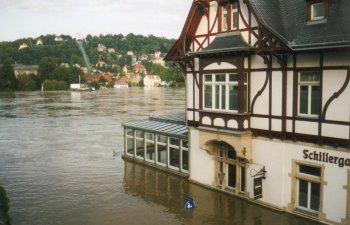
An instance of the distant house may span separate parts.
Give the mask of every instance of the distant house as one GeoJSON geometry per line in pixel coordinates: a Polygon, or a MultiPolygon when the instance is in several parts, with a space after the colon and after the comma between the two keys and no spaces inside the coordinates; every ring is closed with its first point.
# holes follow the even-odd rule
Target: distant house
{"type": "Polygon", "coordinates": [[[60,66],[65,68],[69,68],[69,64],[67,63],[61,63],[60,66]]]}
{"type": "Polygon", "coordinates": [[[144,60],[148,60],[148,55],[144,54],[143,54],[140,56],[140,60],[143,61],[144,60]]]}
{"type": "Polygon", "coordinates": [[[152,60],[152,63],[157,64],[161,64],[159,65],[165,66],[165,62],[161,56],[161,52],[159,51],[157,51],[157,53],[156,51],[152,60]]]}
{"type": "Polygon", "coordinates": [[[140,85],[140,82],[142,79],[141,75],[137,74],[129,74],[128,76],[127,74],[128,81],[130,85],[130,86],[135,87],[140,85]]]}
{"type": "Polygon", "coordinates": [[[29,47],[28,44],[24,43],[23,43],[19,46],[19,50],[24,49],[29,47]]]}
{"type": "Polygon", "coordinates": [[[128,72],[128,70],[127,66],[124,66],[123,69],[122,69],[125,74],[129,73],[128,72]]]}
{"type": "Polygon", "coordinates": [[[122,88],[126,88],[130,87],[128,85],[128,78],[126,77],[122,77],[122,78],[116,81],[115,80],[114,87],[115,88],[119,88],[117,89],[122,88]]]}
{"type": "Polygon", "coordinates": [[[143,78],[144,86],[147,87],[156,87],[161,85],[161,78],[157,75],[148,75],[143,78]]]}
{"type": "Polygon", "coordinates": [[[108,48],[107,51],[111,54],[116,52],[114,48],[108,48]]]}
{"type": "Polygon", "coordinates": [[[100,60],[96,63],[96,67],[107,67],[108,66],[106,62],[102,60],[100,60]]]}
{"type": "Polygon", "coordinates": [[[55,41],[58,42],[64,41],[63,40],[63,38],[59,36],[57,36],[56,38],[55,36],[55,41]]]}
{"type": "Polygon", "coordinates": [[[146,74],[147,74],[147,70],[144,65],[140,64],[136,64],[135,66],[134,64],[133,70],[135,73],[146,74]]]}
{"type": "Polygon", "coordinates": [[[114,75],[110,73],[106,73],[104,74],[94,74],[86,77],[87,83],[97,83],[103,86],[113,82],[112,76],[114,75]]]}
{"type": "Polygon", "coordinates": [[[97,49],[99,52],[103,52],[107,50],[105,49],[107,49],[105,45],[102,44],[98,44],[97,49]]]}
{"type": "Polygon", "coordinates": [[[37,46],[42,46],[43,45],[43,41],[40,39],[38,39],[36,43],[37,46]]]}
{"type": "Polygon", "coordinates": [[[14,64],[13,66],[15,74],[15,76],[17,79],[19,75],[30,75],[32,74],[37,75],[37,73],[39,66],[37,65],[28,65],[18,64],[14,64]]]}
{"type": "Polygon", "coordinates": [[[134,55],[133,51],[129,51],[128,50],[127,55],[132,56],[134,55]]]}
{"type": "Polygon", "coordinates": [[[80,69],[84,74],[88,73],[88,68],[86,67],[81,67],[80,69]]]}

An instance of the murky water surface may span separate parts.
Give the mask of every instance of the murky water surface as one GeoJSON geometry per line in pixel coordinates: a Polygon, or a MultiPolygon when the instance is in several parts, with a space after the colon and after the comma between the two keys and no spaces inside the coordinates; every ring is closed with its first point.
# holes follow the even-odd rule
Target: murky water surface
{"type": "Polygon", "coordinates": [[[86,225],[145,224],[155,225],[160,224],[206,224],[275,225],[309,225],[314,223],[286,214],[279,213],[218,192],[208,190],[189,183],[185,180],[141,165],[125,162],[121,158],[123,151],[123,131],[121,124],[126,121],[143,119],[152,114],[173,111],[184,111],[185,89],[157,88],[153,89],[131,88],[130,89],[110,90],[84,93],[62,92],[43,93],[38,92],[18,93],[0,93],[0,183],[6,190],[10,199],[10,215],[13,225],[86,225]],[[197,208],[192,210],[183,210],[184,198],[188,195],[196,199],[197,208]]]}

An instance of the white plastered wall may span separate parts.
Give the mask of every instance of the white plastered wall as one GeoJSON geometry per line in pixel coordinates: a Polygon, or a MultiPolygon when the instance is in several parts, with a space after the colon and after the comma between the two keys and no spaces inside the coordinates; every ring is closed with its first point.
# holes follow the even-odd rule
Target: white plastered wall
{"type": "Polygon", "coordinates": [[[190,179],[197,182],[210,186],[212,186],[214,182],[214,160],[213,160],[211,155],[209,154],[204,150],[199,148],[199,131],[195,129],[190,129],[190,179]]]}
{"type": "MultiPolygon", "coordinates": [[[[284,144],[278,141],[273,141],[262,139],[256,138],[252,140],[252,148],[253,162],[250,168],[256,168],[255,171],[265,165],[265,170],[267,171],[266,178],[263,182],[263,198],[259,200],[274,206],[282,208],[284,204],[283,200],[283,196],[284,191],[283,187],[285,182],[286,173],[284,163],[284,144]]],[[[249,175],[254,174],[254,171],[248,171],[248,189],[253,194],[253,178],[249,175]]]]}

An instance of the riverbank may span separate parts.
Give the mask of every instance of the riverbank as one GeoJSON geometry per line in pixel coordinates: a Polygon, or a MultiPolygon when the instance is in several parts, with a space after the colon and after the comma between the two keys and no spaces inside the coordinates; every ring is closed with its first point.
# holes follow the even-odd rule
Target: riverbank
{"type": "Polygon", "coordinates": [[[9,199],[7,197],[5,189],[1,186],[0,187],[0,225],[10,225],[11,223],[11,222],[10,218],[8,214],[9,208],[9,199]]]}

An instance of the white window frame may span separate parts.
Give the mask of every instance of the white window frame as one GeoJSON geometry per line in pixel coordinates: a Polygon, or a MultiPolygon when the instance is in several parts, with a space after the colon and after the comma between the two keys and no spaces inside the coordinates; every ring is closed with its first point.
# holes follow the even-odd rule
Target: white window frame
{"type": "MultiPolygon", "coordinates": [[[[186,141],[182,139],[181,138],[180,149],[180,171],[183,172],[188,173],[189,171],[189,165],[190,167],[189,162],[190,162],[189,155],[189,148],[184,146],[183,142],[186,141]],[[187,160],[188,169],[184,169],[183,166],[183,152],[186,151],[187,153],[187,159],[188,161],[187,160]]],[[[186,142],[187,140],[187,144],[189,144],[187,139],[186,142]]]]}
{"type": "MultiPolygon", "coordinates": [[[[317,117],[320,115],[318,114],[313,114],[311,113],[312,99],[312,87],[315,86],[319,86],[320,88],[320,93],[322,92],[321,81],[322,72],[320,71],[309,71],[312,72],[318,72],[320,73],[319,76],[320,79],[317,81],[301,81],[301,73],[306,72],[308,71],[300,71],[298,75],[298,114],[299,116],[310,117],[317,117]],[[308,106],[307,113],[301,113],[301,86],[308,86],[308,106]]],[[[320,99],[320,103],[318,104],[322,104],[322,99],[320,99]]]]}
{"type": "Polygon", "coordinates": [[[168,158],[169,150],[168,145],[169,141],[169,137],[165,135],[161,134],[157,134],[156,137],[156,163],[157,165],[161,165],[166,167],[168,162],[168,158]],[[165,163],[161,162],[158,161],[158,147],[159,145],[164,146],[165,146],[166,152],[166,158],[165,163]],[[158,141],[158,137],[159,135],[167,137],[166,138],[166,143],[162,142],[160,142],[158,141]]]}
{"type": "Polygon", "coordinates": [[[232,159],[228,157],[228,149],[226,149],[222,151],[223,155],[221,156],[220,157],[219,151],[218,147],[215,156],[216,161],[217,165],[217,172],[221,171],[220,164],[222,164],[222,170],[225,174],[222,184],[220,184],[219,178],[217,174],[217,178],[218,182],[217,181],[217,186],[223,189],[234,191],[234,192],[244,194],[246,191],[246,187],[247,183],[246,182],[247,170],[246,165],[241,158],[237,155],[237,150],[233,149],[234,150],[236,154],[236,158],[232,159]],[[236,182],[235,187],[229,186],[229,165],[235,166],[236,168],[236,172],[235,176],[236,182]],[[242,179],[244,179],[245,184],[244,186],[244,190],[242,190],[242,179]],[[244,168],[244,176],[246,177],[242,177],[242,168],[244,168]]]}
{"type": "Polygon", "coordinates": [[[222,13],[221,17],[222,15],[221,19],[222,17],[221,30],[223,31],[227,31],[229,27],[228,23],[228,19],[229,11],[227,5],[229,3],[225,4],[221,6],[222,11],[221,15],[222,13]]]}
{"type": "Polygon", "coordinates": [[[145,132],[145,160],[149,162],[155,163],[156,159],[156,141],[155,143],[156,134],[151,132],[145,132]],[[147,158],[147,143],[152,143],[154,146],[154,159],[152,160],[147,158]],[[152,134],[153,136],[153,140],[147,139],[147,134],[152,134]]]}
{"type": "Polygon", "coordinates": [[[325,5],[323,1],[322,2],[318,2],[312,3],[310,7],[311,7],[311,13],[310,17],[311,21],[321,20],[325,18],[325,5]],[[315,16],[315,7],[318,5],[323,5],[323,16],[315,16]]]}
{"type": "Polygon", "coordinates": [[[137,129],[135,129],[134,132],[134,147],[135,157],[141,159],[145,159],[145,131],[137,129]],[[143,147],[143,157],[137,155],[137,141],[142,141],[143,147]],[[142,137],[137,137],[136,132],[138,131],[143,133],[142,137]]]}
{"type": "Polygon", "coordinates": [[[305,164],[299,164],[298,162],[297,167],[297,176],[296,174],[297,181],[297,185],[296,190],[297,188],[296,203],[296,208],[298,209],[318,215],[320,212],[319,210],[315,210],[311,209],[311,183],[317,183],[320,187],[319,205],[319,209],[320,209],[322,200],[322,169],[324,168],[316,166],[305,164]],[[307,207],[300,206],[299,203],[299,199],[300,191],[299,193],[300,184],[300,180],[306,181],[308,185],[307,202],[307,207]],[[306,166],[320,169],[320,176],[317,176],[305,173],[300,172],[300,166],[306,166]]]}
{"type": "MultiPolygon", "coordinates": [[[[230,106],[230,97],[229,93],[230,89],[231,86],[236,87],[239,89],[239,79],[240,74],[239,74],[235,72],[231,73],[207,73],[203,75],[203,110],[217,111],[234,113],[238,113],[239,109],[238,110],[239,104],[239,93],[237,93],[237,102],[238,106],[236,110],[232,109],[231,111],[230,106]],[[211,108],[206,108],[205,99],[206,101],[205,94],[205,86],[211,86],[212,90],[212,96],[211,100],[212,104],[211,108]],[[219,107],[217,110],[216,105],[216,91],[218,87],[220,89],[219,94],[220,92],[219,99],[219,107]],[[225,86],[225,94],[224,92],[225,100],[225,108],[222,107],[222,97],[223,99],[222,92],[223,86],[225,86]],[[225,75],[225,81],[216,81],[216,76],[219,75],[225,75]],[[238,76],[238,80],[236,81],[230,81],[230,75],[234,75],[238,76]],[[206,81],[205,78],[206,76],[210,76],[212,77],[211,81],[206,81]]],[[[244,86],[247,88],[244,88],[244,92],[247,92],[246,95],[246,99],[244,111],[246,112],[248,111],[248,84],[247,79],[244,79],[244,86]]],[[[245,77],[248,74],[244,74],[245,77]]]]}
{"type": "Polygon", "coordinates": [[[239,1],[237,0],[233,2],[232,1],[231,8],[231,29],[234,30],[238,29],[239,25],[239,13],[238,15],[239,1]],[[237,24],[234,23],[234,16],[235,12],[237,15],[237,24]],[[234,8],[234,3],[236,2],[237,4],[237,8],[234,8]]]}
{"type": "Polygon", "coordinates": [[[167,161],[169,168],[179,171],[180,171],[181,165],[181,155],[180,151],[181,139],[177,137],[174,137],[170,136],[169,139],[169,144],[167,150],[168,148],[168,163],[167,161]],[[179,166],[177,167],[171,165],[170,162],[170,150],[171,148],[176,149],[178,151],[179,157],[179,166]],[[170,141],[171,138],[174,138],[178,139],[179,143],[179,145],[172,145],[170,141]]]}
{"type": "Polygon", "coordinates": [[[135,149],[135,129],[130,128],[126,128],[125,131],[126,140],[125,145],[125,151],[127,155],[135,157],[136,152],[135,149]],[[132,139],[133,145],[133,154],[130,154],[128,151],[128,139],[132,139]],[[130,130],[134,133],[132,135],[128,135],[128,130],[130,130]]]}

